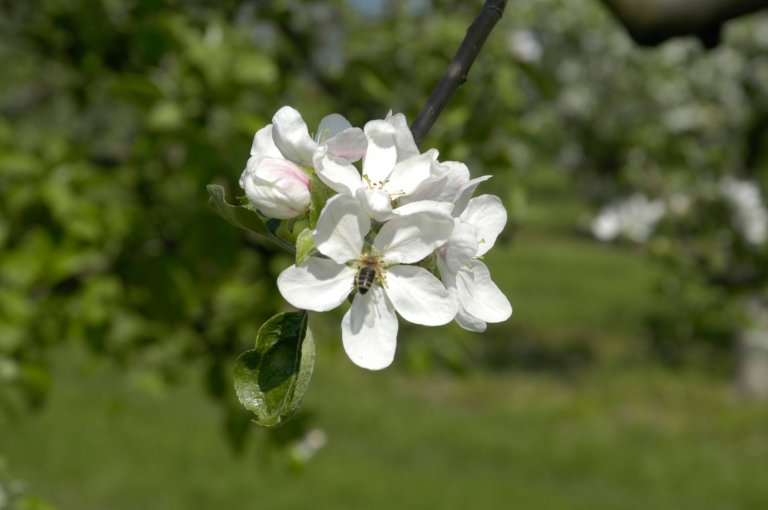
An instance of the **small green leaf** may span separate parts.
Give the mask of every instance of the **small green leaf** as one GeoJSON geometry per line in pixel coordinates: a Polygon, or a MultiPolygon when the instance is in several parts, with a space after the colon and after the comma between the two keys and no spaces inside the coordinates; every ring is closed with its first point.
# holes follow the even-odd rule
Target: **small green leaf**
{"type": "Polygon", "coordinates": [[[314,229],[315,228],[320,214],[328,199],[337,193],[320,180],[317,174],[312,174],[310,181],[310,188],[311,196],[309,210],[309,218],[310,228],[314,229]]]}
{"type": "Polygon", "coordinates": [[[310,257],[311,253],[314,249],[314,240],[312,236],[312,229],[306,228],[297,236],[295,264],[300,265],[306,261],[310,257]]]}
{"type": "Polygon", "coordinates": [[[256,415],[256,422],[261,425],[271,427],[280,425],[297,410],[303,398],[313,371],[315,352],[314,341],[311,332],[307,327],[308,315],[305,311],[278,314],[267,321],[258,332],[255,349],[245,352],[238,358],[234,371],[234,384],[236,393],[242,405],[256,415]]]}
{"type": "Polygon", "coordinates": [[[210,184],[206,187],[210,195],[210,203],[213,209],[222,217],[234,226],[244,229],[269,238],[271,234],[264,221],[255,211],[248,207],[243,205],[233,205],[226,202],[224,188],[219,185],[210,184]]]}
{"type": "Polygon", "coordinates": [[[212,207],[217,213],[231,224],[237,227],[248,231],[256,235],[262,239],[270,241],[292,253],[294,252],[294,246],[272,232],[280,225],[280,220],[268,220],[266,223],[250,203],[239,200],[242,205],[234,205],[227,202],[225,198],[225,193],[222,186],[213,184],[206,186],[210,196],[210,203],[212,207]]]}

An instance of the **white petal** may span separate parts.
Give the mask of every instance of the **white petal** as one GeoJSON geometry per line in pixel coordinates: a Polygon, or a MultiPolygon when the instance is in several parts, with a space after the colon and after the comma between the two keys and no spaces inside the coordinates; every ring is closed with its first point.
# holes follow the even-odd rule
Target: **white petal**
{"type": "Polygon", "coordinates": [[[493,177],[489,175],[485,175],[471,180],[461,186],[454,201],[455,205],[454,211],[454,215],[460,215],[464,210],[478,185],[483,182],[493,177]]]}
{"type": "Polygon", "coordinates": [[[284,106],[277,112],[273,118],[273,140],[275,144],[285,158],[299,164],[308,165],[312,165],[312,157],[317,145],[314,140],[310,137],[307,126],[298,111],[288,106],[284,106]]]}
{"type": "Polygon", "coordinates": [[[407,195],[416,190],[419,186],[430,178],[432,162],[436,160],[437,154],[437,150],[431,149],[423,154],[398,162],[390,174],[388,182],[384,185],[384,189],[394,198],[407,195]]]}
{"type": "Polygon", "coordinates": [[[455,318],[456,323],[465,330],[476,332],[484,332],[487,328],[486,322],[476,318],[468,313],[461,307],[460,307],[455,318]]]}
{"type": "Polygon", "coordinates": [[[477,332],[482,332],[486,330],[486,323],[478,319],[467,313],[458,297],[458,293],[456,287],[456,275],[448,270],[442,258],[438,257],[437,261],[437,265],[440,272],[441,278],[447,290],[452,293],[458,304],[458,310],[455,319],[456,323],[464,329],[477,332]]]}
{"type": "Polygon", "coordinates": [[[345,350],[352,361],[359,366],[371,370],[380,370],[390,365],[395,355],[398,326],[398,322],[393,305],[386,296],[381,286],[374,286],[366,295],[356,294],[350,308],[344,316],[342,322],[342,339],[345,350]]]}
{"type": "Polygon", "coordinates": [[[274,144],[272,131],[273,127],[271,123],[256,132],[250,153],[251,156],[260,157],[273,157],[278,158],[283,157],[276,145],[274,144]]]}
{"type": "Polygon", "coordinates": [[[481,261],[474,261],[471,268],[464,268],[456,274],[456,286],[459,299],[463,308],[471,315],[480,320],[491,323],[502,322],[511,316],[512,308],[508,300],[491,279],[488,268],[481,261]]]}
{"type": "Polygon", "coordinates": [[[418,155],[419,151],[405,117],[402,113],[394,114],[394,116],[390,111],[385,120],[395,127],[395,143],[397,150],[397,160],[400,161],[418,155]]]}
{"type": "MultiPolygon", "coordinates": [[[[270,124],[257,131],[254,137],[250,153],[251,157],[248,162],[252,160],[257,161],[264,157],[282,158],[282,155],[275,145],[272,138],[272,125],[270,124]]],[[[248,167],[246,167],[241,176],[239,181],[240,187],[244,189],[245,185],[245,178],[248,172],[248,167]]]]}
{"type": "Polygon", "coordinates": [[[293,265],[282,271],[277,280],[277,284],[281,294],[289,303],[297,308],[321,312],[336,308],[345,300],[353,288],[356,270],[345,265],[338,264],[331,260],[317,257],[310,257],[306,262],[300,266],[293,265]]]}
{"type": "Polygon", "coordinates": [[[447,201],[453,203],[460,188],[469,181],[469,169],[462,163],[449,161],[442,163],[433,160],[430,170],[430,177],[424,181],[410,194],[401,201],[404,203],[409,203],[414,201],[425,200],[447,201]]]}
{"type": "Polygon", "coordinates": [[[349,128],[339,133],[327,141],[328,153],[343,158],[349,162],[353,162],[358,160],[366,153],[368,141],[362,130],[358,128],[349,128]]]}
{"type": "Polygon", "coordinates": [[[252,156],[247,160],[246,167],[241,174],[239,181],[239,186],[245,191],[246,183],[250,176],[255,170],[258,159],[252,156]]]}
{"type": "Polygon", "coordinates": [[[327,185],[337,192],[354,195],[355,191],[362,186],[362,180],[359,171],[350,163],[345,159],[327,153],[327,147],[322,147],[314,154],[314,166],[317,172],[318,177],[327,185]]]}
{"type": "Polygon", "coordinates": [[[426,269],[417,266],[405,265],[396,265],[386,269],[386,292],[400,315],[406,320],[413,323],[431,326],[443,325],[453,320],[457,312],[458,304],[454,295],[446,289],[442,283],[426,269]]]}
{"type": "Polygon", "coordinates": [[[315,246],[319,252],[342,264],[360,257],[364,240],[371,226],[368,215],[356,199],[348,195],[336,195],[327,201],[320,215],[313,235],[315,246]]]}
{"type": "Polygon", "coordinates": [[[384,224],[374,241],[373,246],[382,256],[384,262],[392,264],[417,262],[430,254],[433,250],[447,242],[453,229],[454,220],[441,209],[429,210],[403,216],[395,216],[384,224]]]}
{"type": "Polygon", "coordinates": [[[443,260],[447,270],[454,274],[469,263],[474,257],[478,249],[477,233],[475,227],[467,223],[466,224],[457,219],[450,238],[445,246],[439,249],[439,257],[443,260]]]}
{"type": "Polygon", "coordinates": [[[439,200],[455,201],[460,189],[470,181],[470,175],[468,167],[464,163],[452,161],[447,161],[440,164],[440,170],[443,174],[444,184],[439,200]]]}
{"type": "Polygon", "coordinates": [[[430,176],[427,180],[423,181],[416,189],[409,194],[399,199],[399,204],[407,204],[418,201],[425,201],[423,200],[433,201],[440,200],[441,191],[444,185],[444,180],[441,178],[435,178],[434,176],[430,176]]]}
{"type": "Polygon", "coordinates": [[[410,202],[397,208],[392,211],[393,214],[403,216],[423,211],[440,210],[451,216],[454,206],[451,202],[439,202],[431,200],[420,200],[422,201],[410,202]]]}
{"type": "Polygon", "coordinates": [[[392,212],[391,199],[388,193],[379,189],[373,189],[361,188],[356,191],[356,196],[360,203],[365,205],[368,214],[377,221],[381,222],[385,221],[391,216],[392,212]]]}
{"type": "Polygon", "coordinates": [[[507,219],[507,213],[501,201],[497,196],[491,195],[481,195],[470,200],[465,210],[461,213],[460,217],[461,221],[468,223],[474,226],[477,232],[478,250],[475,256],[481,256],[490,250],[493,246],[498,236],[505,226],[507,219]]]}
{"type": "Polygon", "coordinates": [[[334,113],[324,117],[321,121],[318,127],[318,130],[315,136],[315,141],[320,144],[324,143],[341,132],[352,127],[351,123],[341,115],[336,113],[334,113]]]}
{"type": "Polygon", "coordinates": [[[375,120],[367,123],[363,129],[368,140],[367,150],[363,160],[363,175],[367,177],[372,186],[384,181],[388,178],[396,163],[397,157],[397,152],[394,141],[395,133],[395,128],[387,122],[382,120],[375,120]]]}

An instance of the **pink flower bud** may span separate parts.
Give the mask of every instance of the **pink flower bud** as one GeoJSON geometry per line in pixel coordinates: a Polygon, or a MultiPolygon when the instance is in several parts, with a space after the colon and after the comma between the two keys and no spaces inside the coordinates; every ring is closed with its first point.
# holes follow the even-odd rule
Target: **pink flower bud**
{"type": "Polygon", "coordinates": [[[309,177],[299,166],[283,158],[267,157],[251,157],[248,161],[246,170],[243,175],[242,185],[249,200],[265,215],[272,218],[281,219],[293,218],[304,214],[310,203],[309,177]]]}

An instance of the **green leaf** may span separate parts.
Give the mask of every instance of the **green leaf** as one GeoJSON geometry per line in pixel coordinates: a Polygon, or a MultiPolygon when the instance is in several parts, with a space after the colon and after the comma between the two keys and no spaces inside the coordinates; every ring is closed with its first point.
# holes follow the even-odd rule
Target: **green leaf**
{"type": "Polygon", "coordinates": [[[314,249],[314,240],[312,236],[312,229],[306,228],[297,236],[295,264],[300,265],[306,261],[310,257],[311,253],[314,249]]]}
{"type": "Polygon", "coordinates": [[[256,233],[267,238],[271,238],[271,233],[262,218],[255,211],[244,205],[233,205],[226,202],[224,189],[221,185],[209,184],[207,187],[210,197],[210,203],[213,209],[223,218],[236,227],[256,233]]]}
{"type": "Polygon", "coordinates": [[[234,205],[227,202],[225,198],[225,193],[222,186],[213,184],[206,186],[210,196],[210,203],[212,207],[217,213],[231,224],[237,227],[248,231],[256,235],[262,239],[270,241],[292,253],[294,252],[294,246],[272,232],[279,225],[279,220],[269,220],[266,223],[250,203],[241,203],[241,205],[234,205]],[[268,222],[278,222],[272,224],[268,227],[268,222]]]}
{"type": "Polygon", "coordinates": [[[312,174],[310,181],[310,188],[311,196],[309,210],[309,221],[311,230],[315,228],[320,214],[328,199],[337,193],[320,180],[317,174],[312,174]]]}
{"type": "Polygon", "coordinates": [[[271,427],[280,425],[297,410],[303,398],[313,371],[315,352],[314,341],[311,332],[307,327],[308,315],[306,311],[277,314],[266,322],[258,332],[255,349],[245,352],[238,358],[234,371],[234,384],[236,393],[242,405],[256,415],[256,422],[261,425],[271,427]]]}

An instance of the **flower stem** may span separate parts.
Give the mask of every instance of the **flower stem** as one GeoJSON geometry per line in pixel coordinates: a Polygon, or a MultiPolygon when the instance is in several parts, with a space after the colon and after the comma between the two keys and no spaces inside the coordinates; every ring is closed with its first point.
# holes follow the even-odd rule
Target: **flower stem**
{"type": "Polygon", "coordinates": [[[469,70],[491,31],[501,17],[506,6],[507,0],[486,0],[481,11],[467,30],[465,37],[440,81],[421,110],[411,127],[412,134],[417,145],[422,142],[458,86],[466,81],[469,70]]]}

